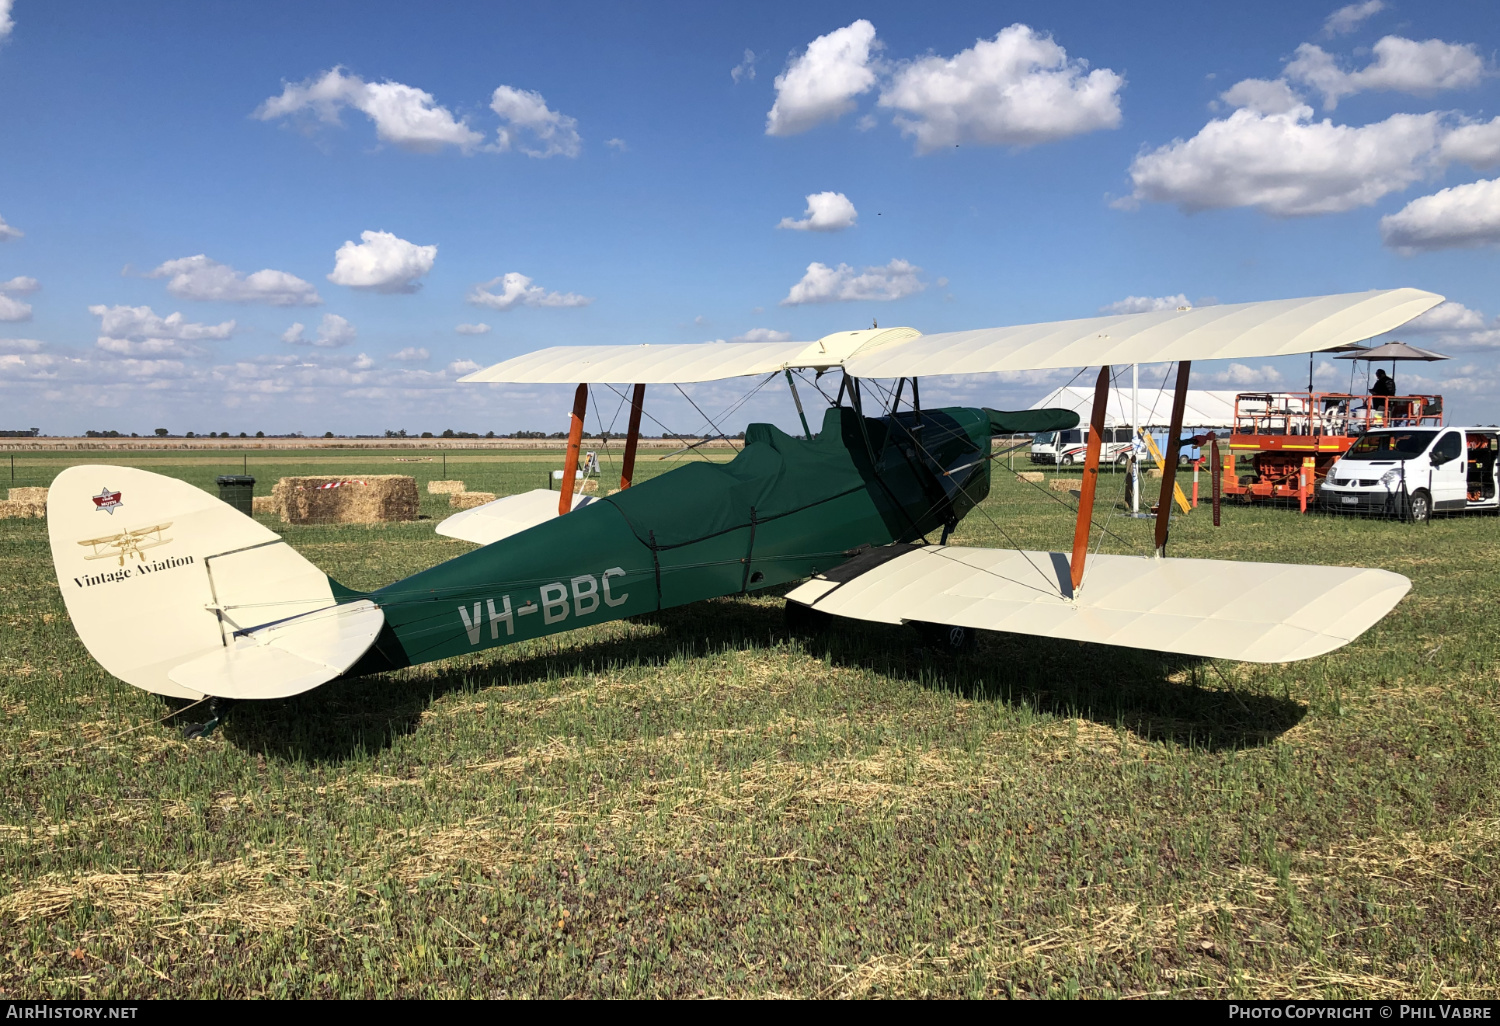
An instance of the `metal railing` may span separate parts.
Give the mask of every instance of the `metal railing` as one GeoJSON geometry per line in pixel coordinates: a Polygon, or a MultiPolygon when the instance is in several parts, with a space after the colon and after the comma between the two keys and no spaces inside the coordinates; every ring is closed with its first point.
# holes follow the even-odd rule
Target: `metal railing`
{"type": "Polygon", "coordinates": [[[1307,393],[1243,393],[1236,396],[1234,435],[1327,435],[1353,437],[1375,428],[1394,426],[1443,426],[1443,399],[1438,395],[1381,396],[1311,392],[1307,393]]]}

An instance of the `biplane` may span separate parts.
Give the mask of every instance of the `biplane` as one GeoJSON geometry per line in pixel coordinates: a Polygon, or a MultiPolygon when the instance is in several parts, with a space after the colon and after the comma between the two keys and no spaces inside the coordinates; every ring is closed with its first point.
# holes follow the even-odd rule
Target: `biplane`
{"type": "Polygon", "coordinates": [[[1113,365],[1176,362],[1175,399],[1159,508],[1170,509],[1184,400],[1193,361],[1274,357],[1331,349],[1387,332],[1443,301],[1428,291],[1397,289],[933,334],[903,328],[840,332],[814,342],[560,347],[534,352],[470,374],[465,383],[577,384],[562,488],[513,495],[449,518],[438,529],[480,547],[369,593],[352,591],[325,575],[268,528],[187,483],[130,468],[92,465],[65,469],[48,492],[48,520],[54,563],[70,616],[88,650],[109,673],[150,692],[187,698],[270,699],[298,694],[328,681],[405,667],[698,601],[789,585],[787,615],[796,622],[845,617],[890,624],[936,625],[954,638],[975,630],[1005,631],[1241,661],[1282,662],[1314,657],[1350,642],[1392,610],[1411,586],[1405,577],[1379,569],[1169,558],[1169,516],[1156,518],[1154,555],[1091,553],[1102,419],[1113,365]],[[1069,428],[1079,423],[1071,411],[922,406],[921,377],[1097,366],[1093,422],[1070,551],[1042,552],[949,546],[953,528],[989,494],[993,436],[1069,428]],[[732,461],[689,463],[637,484],[632,479],[647,386],[751,376],[786,376],[805,431],[799,438],[766,424],[750,424],[732,461]],[[584,498],[573,487],[590,383],[630,387],[630,415],[618,492],[584,498]],[[91,496],[101,484],[118,499],[111,526],[137,532],[171,521],[174,535],[147,559],[107,574],[88,574],[78,542],[98,533],[91,496]],[[838,374],[838,387],[813,431],[792,373],[838,374]]]}

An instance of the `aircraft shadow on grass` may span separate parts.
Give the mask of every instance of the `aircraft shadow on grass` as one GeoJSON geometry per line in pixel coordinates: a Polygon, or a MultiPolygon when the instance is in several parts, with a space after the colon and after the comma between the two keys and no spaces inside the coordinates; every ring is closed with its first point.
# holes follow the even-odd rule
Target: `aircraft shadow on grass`
{"type": "MultiPolygon", "coordinates": [[[[974,652],[956,657],[924,646],[918,631],[842,620],[835,632],[801,638],[811,653],[840,666],[863,669],[980,701],[1028,707],[1038,714],[1082,718],[1109,727],[1121,726],[1144,740],[1216,750],[1255,747],[1269,743],[1305,717],[1307,706],[1291,699],[1226,689],[1203,660],[1192,657],[999,633],[983,634],[974,652]]],[[[231,744],[274,757],[334,763],[391,745],[420,726],[424,710],[443,695],[535,681],[562,674],[596,674],[623,666],[663,665],[678,657],[787,641],[781,606],[728,599],[714,601],[711,616],[700,606],[681,607],[636,618],[661,628],[656,634],[562,647],[521,660],[440,667],[434,676],[414,679],[405,673],[336,680],[313,691],[284,700],[240,704],[221,728],[231,744]]]]}

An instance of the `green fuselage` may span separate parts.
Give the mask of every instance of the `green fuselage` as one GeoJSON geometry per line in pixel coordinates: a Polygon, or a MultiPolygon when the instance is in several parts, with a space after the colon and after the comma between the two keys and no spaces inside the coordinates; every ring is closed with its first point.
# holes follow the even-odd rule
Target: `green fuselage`
{"type": "Polygon", "coordinates": [[[954,524],[988,494],[991,420],[984,409],[948,408],[870,419],[846,407],[829,408],[821,431],[811,442],[795,438],[769,425],[750,425],[743,450],[728,464],[692,463],[370,593],[386,615],[386,628],[350,676],[399,668],[710,598],[753,591],[798,580],[842,563],[861,547],[920,540],[954,524]]]}

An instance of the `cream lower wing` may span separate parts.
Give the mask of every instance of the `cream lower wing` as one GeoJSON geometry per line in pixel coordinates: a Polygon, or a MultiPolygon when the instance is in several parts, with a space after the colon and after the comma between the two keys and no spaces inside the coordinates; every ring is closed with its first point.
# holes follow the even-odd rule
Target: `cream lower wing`
{"type": "MultiPolygon", "coordinates": [[[[436,534],[482,545],[487,545],[545,522],[558,516],[560,493],[549,489],[537,489],[509,496],[451,515],[435,527],[436,534]]],[[[574,510],[594,502],[596,497],[575,493],[571,504],[574,510]]]]}
{"type": "Polygon", "coordinates": [[[912,549],[852,576],[837,572],[810,580],[787,595],[788,599],[834,615],[892,624],[920,621],[1240,661],[1272,663],[1312,658],[1347,644],[1384,617],[1411,588],[1408,578],[1378,569],[1107,555],[1091,555],[1077,597],[1071,597],[1067,559],[1059,553],[930,546],[912,549]]]}

